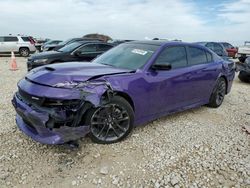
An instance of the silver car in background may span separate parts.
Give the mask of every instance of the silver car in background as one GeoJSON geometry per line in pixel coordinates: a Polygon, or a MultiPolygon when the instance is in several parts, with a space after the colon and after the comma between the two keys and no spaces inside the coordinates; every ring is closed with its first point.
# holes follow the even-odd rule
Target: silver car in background
{"type": "Polygon", "coordinates": [[[36,50],[35,44],[33,39],[31,37],[23,36],[16,36],[10,35],[12,36],[0,36],[0,54],[3,54],[12,52],[17,53],[24,57],[30,56],[29,55],[30,53],[34,53],[36,50]]]}

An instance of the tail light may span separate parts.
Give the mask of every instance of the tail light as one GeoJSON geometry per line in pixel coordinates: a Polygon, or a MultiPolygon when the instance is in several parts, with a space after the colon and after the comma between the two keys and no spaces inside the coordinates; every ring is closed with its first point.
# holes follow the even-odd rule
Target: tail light
{"type": "Polygon", "coordinates": [[[36,42],[35,41],[32,37],[29,37],[29,40],[32,45],[35,45],[36,42]]]}

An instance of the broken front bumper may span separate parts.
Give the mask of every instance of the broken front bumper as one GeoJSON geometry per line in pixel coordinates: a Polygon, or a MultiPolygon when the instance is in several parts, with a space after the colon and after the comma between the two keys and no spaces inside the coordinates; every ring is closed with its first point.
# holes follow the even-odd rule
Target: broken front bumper
{"type": "Polygon", "coordinates": [[[69,141],[76,140],[80,138],[85,136],[89,131],[89,127],[87,126],[80,126],[74,127],[66,126],[62,126],[58,128],[51,128],[47,127],[47,124],[51,118],[49,112],[33,107],[35,106],[30,106],[20,99],[16,94],[13,99],[12,103],[15,108],[17,113],[16,118],[16,122],[21,131],[36,141],[37,141],[44,144],[62,144],[69,141]]]}

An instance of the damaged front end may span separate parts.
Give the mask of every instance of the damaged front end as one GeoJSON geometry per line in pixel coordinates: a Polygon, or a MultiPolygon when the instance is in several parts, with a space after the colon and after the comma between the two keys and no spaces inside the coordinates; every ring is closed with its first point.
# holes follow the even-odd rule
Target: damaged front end
{"type": "Polygon", "coordinates": [[[89,131],[89,125],[85,125],[84,117],[89,109],[93,107],[97,107],[109,101],[109,97],[114,93],[111,87],[105,80],[95,81],[87,81],[79,83],[68,83],[70,82],[61,83],[51,86],[44,85],[35,83],[26,78],[17,83],[19,90],[14,96],[12,102],[17,112],[16,121],[19,128],[26,134],[36,141],[46,144],[61,144],[78,139],[85,136],[89,131]]]}

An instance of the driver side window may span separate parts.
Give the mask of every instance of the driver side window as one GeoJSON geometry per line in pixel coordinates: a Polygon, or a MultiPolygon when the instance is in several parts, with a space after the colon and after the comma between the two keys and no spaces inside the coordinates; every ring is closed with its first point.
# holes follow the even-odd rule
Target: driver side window
{"type": "Polygon", "coordinates": [[[175,47],[169,47],[164,50],[159,56],[156,61],[155,64],[161,64],[159,65],[166,64],[170,64],[174,70],[176,68],[186,67],[187,65],[187,57],[186,48],[183,46],[177,46],[175,47]]]}
{"type": "Polygon", "coordinates": [[[83,53],[96,53],[97,49],[97,48],[96,44],[90,44],[86,45],[77,50],[78,52],[82,54],[83,53]]]}

